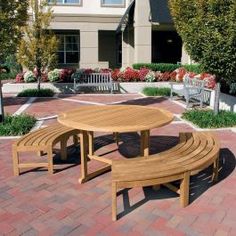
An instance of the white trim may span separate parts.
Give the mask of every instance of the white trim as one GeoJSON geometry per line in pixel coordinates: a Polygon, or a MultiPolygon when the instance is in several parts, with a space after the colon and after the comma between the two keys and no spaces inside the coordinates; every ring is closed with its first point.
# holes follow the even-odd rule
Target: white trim
{"type": "Polygon", "coordinates": [[[85,104],[95,105],[99,105],[103,106],[106,105],[106,104],[94,102],[85,101],[73,99],[64,98],[66,99],[60,99],[64,101],[68,101],[75,102],[85,104]]]}
{"type": "Polygon", "coordinates": [[[13,116],[22,114],[36,99],[36,97],[32,97],[30,98],[29,98],[27,102],[18,109],[13,115],[13,116]]]}

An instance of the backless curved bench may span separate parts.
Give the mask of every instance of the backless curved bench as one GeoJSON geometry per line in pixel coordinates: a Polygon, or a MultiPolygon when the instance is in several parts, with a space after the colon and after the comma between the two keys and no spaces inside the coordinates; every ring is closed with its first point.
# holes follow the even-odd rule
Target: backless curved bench
{"type": "Polygon", "coordinates": [[[157,154],[146,157],[137,158],[125,160],[116,160],[112,161],[112,219],[117,220],[117,189],[149,186],[163,184],[180,195],[180,203],[183,208],[189,204],[189,192],[190,176],[195,174],[213,164],[213,180],[216,181],[218,177],[219,156],[220,144],[212,132],[194,132],[190,133],[180,133],[179,138],[179,144],[168,150],[157,154]],[[169,182],[180,180],[180,187],[179,189],[169,182]]]}
{"type": "Polygon", "coordinates": [[[77,144],[78,140],[78,135],[81,131],[71,128],[69,128],[60,124],[55,124],[29,133],[23,136],[14,142],[12,146],[13,168],[14,175],[17,176],[20,174],[20,169],[32,167],[33,168],[40,167],[44,167],[48,168],[48,173],[53,173],[53,147],[59,142],[61,146],[61,159],[64,160],[67,158],[67,143],[68,139],[72,136],[74,137],[74,144],[77,144]],[[39,154],[43,153],[47,153],[48,158],[47,162],[35,163],[20,163],[19,158],[19,152],[36,152],[39,154]]]}

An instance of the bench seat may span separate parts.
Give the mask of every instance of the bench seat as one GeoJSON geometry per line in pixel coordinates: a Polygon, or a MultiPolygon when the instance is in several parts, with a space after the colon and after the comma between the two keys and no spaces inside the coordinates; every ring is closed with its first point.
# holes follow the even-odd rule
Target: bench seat
{"type": "Polygon", "coordinates": [[[116,220],[116,197],[117,189],[125,188],[140,187],[169,183],[176,180],[181,180],[180,189],[177,189],[170,184],[166,185],[180,194],[180,200],[183,207],[187,206],[189,202],[189,177],[204,169],[214,163],[213,179],[216,180],[218,175],[219,145],[218,141],[212,133],[208,132],[194,132],[192,133],[180,133],[179,142],[176,146],[166,151],[147,157],[143,157],[125,160],[116,160],[112,161],[112,186],[113,212],[112,216],[113,220],[116,220]]]}
{"type": "Polygon", "coordinates": [[[13,167],[14,175],[18,176],[21,168],[38,167],[47,167],[49,172],[49,173],[53,173],[53,148],[57,143],[61,143],[61,159],[65,160],[67,157],[67,152],[66,148],[68,139],[73,135],[75,145],[78,141],[78,137],[79,131],[75,129],[69,128],[60,124],[55,124],[29,133],[23,136],[14,142],[12,146],[13,163],[13,167]],[[47,153],[48,157],[48,163],[20,163],[19,158],[19,152],[36,152],[40,155],[43,153],[47,153]]]}

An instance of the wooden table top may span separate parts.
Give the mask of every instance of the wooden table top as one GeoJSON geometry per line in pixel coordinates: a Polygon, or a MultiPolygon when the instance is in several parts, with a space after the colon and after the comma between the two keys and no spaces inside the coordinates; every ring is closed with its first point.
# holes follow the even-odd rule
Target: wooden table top
{"type": "Polygon", "coordinates": [[[131,132],[147,130],[163,126],[169,123],[174,119],[173,114],[167,111],[162,109],[133,105],[105,105],[103,106],[84,106],[75,110],[73,110],[61,113],[58,118],[59,123],[69,127],[87,131],[112,132],[131,132]]]}

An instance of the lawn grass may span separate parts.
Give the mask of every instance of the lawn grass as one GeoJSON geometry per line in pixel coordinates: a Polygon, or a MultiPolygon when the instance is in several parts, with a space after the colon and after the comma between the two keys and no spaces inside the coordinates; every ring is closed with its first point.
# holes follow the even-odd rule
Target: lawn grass
{"type": "Polygon", "coordinates": [[[52,89],[39,89],[41,90],[35,89],[26,89],[16,95],[19,97],[53,97],[55,93],[54,92],[52,89]]]}
{"type": "Polygon", "coordinates": [[[189,110],[182,114],[182,118],[183,118],[202,128],[220,128],[231,127],[236,126],[236,113],[228,111],[220,111],[216,116],[212,110],[199,110],[195,109],[193,110],[189,110]]]}
{"type": "Polygon", "coordinates": [[[164,88],[152,87],[144,87],[142,91],[144,95],[149,96],[170,96],[170,90],[171,92],[170,88],[162,87],[164,88]]]}
{"type": "Polygon", "coordinates": [[[10,115],[6,115],[5,118],[4,123],[0,123],[0,136],[14,136],[23,135],[29,132],[34,126],[36,122],[36,121],[35,117],[29,115],[23,114],[21,115],[15,115],[17,116],[10,115]]]}

